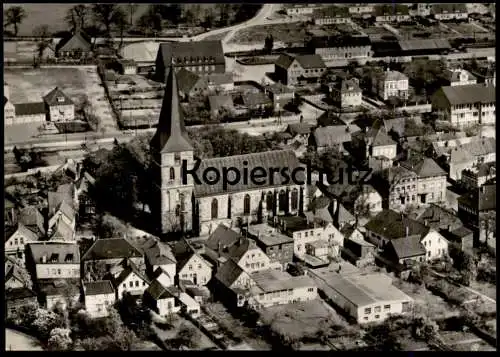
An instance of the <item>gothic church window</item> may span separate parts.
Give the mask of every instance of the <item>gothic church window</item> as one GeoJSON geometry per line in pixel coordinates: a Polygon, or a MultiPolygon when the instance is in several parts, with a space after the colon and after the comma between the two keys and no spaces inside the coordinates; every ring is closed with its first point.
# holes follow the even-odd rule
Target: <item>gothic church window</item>
{"type": "Polygon", "coordinates": [[[251,199],[249,194],[246,194],[244,198],[244,214],[246,215],[250,214],[250,209],[251,199]]]}
{"type": "Polygon", "coordinates": [[[173,167],[171,167],[169,171],[169,174],[170,180],[174,180],[175,178],[175,171],[173,167]]]}
{"type": "Polygon", "coordinates": [[[298,191],[296,188],[292,190],[291,195],[291,209],[293,210],[297,210],[298,206],[298,202],[299,194],[298,196],[298,191]]]}
{"type": "Polygon", "coordinates": [[[217,199],[213,199],[212,201],[211,208],[211,218],[213,219],[217,219],[218,217],[218,203],[217,199]]]}

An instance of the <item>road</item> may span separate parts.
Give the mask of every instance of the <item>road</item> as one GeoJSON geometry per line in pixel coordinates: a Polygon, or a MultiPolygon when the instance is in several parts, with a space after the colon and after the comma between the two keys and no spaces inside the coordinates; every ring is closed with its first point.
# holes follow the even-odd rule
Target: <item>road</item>
{"type": "Polygon", "coordinates": [[[37,339],[33,337],[23,333],[7,328],[5,330],[5,347],[7,351],[44,351],[37,339]]]}

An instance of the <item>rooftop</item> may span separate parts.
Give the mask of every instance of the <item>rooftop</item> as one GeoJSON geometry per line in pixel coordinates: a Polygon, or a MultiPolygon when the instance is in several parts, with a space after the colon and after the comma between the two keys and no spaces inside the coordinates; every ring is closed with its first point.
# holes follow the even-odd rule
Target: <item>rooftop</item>
{"type": "Polygon", "coordinates": [[[95,242],[83,256],[81,260],[96,260],[111,259],[124,258],[143,257],[142,253],[125,238],[110,238],[108,239],[97,239],[95,242]]]}
{"type": "Polygon", "coordinates": [[[484,104],[496,103],[496,92],[494,86],[487,86],[483,84],[469,84],[471,85],[451,86],[446,86],[442,87],[437,91],[435,95],[443,95],[449,101],[450,105],[471,104],[481,103],[484,104]]]}
{"type": "Polygon", "coordinates": [[[280,233],[278,229],[273,227],[266,223],[261,223],[263,224],[251,225],[247,227],[250,236],[257,241],[262,243],[267,246],[271,246],[283,244],[288,243],[293,243],[293,239],[281,233],[280,233]]]}
{"type": "Polygon", "coordinates": [[[80,264],[80,254],[78,244],[75,242],[36,242],[34,243],[29,243],[28,245],[33,261],[37,264],[80,264]]]}
{"type": "Polygon", "coordinates": [[[411,219],[401,213],[398,213],[392,210],[385,209],[379,213],[365,225],[366,229],[389,240],[396,239],[408,236],[417,235],[421,236],[428,232],[429,228],[422,223],[411,219]]]}
{"type": "Polygon", "coordinates": [[[250,288],[250,291],[255,294],[272,292],[304,287],[314,287],[316,286],[314,282],[310,277],[303,275],[294,277],[287,273],[273,269],[263,271],[255,272],[249,275],[257,285],[250,288]]]}
{"type": "Polygon", "coordinates": [[[108,280],[104,280],[102,281],[84,282],[84,291],[86,296],[98,295],[107,294],[114,294],[114,289],[112,283],[108,280]]]}

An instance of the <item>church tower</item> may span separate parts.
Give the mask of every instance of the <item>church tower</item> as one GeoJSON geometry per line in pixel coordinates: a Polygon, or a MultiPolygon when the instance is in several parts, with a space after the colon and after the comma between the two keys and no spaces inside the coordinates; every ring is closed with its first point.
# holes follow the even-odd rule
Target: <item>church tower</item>
{"type": "Polygon", "coordinates": [[[153,195],[153,200],[160,200],[152,205],[153,213],[158,217],[162,233],[167,233],[183,231],[191,231],[193,227],[193,194],[194,184],[191,175],[187,175],[187,184],[182,183],[182,162],[186,161],[188,170],[194,167],[194,149],[185,128],[183,114],[179,99],[178,84],[172,63],[166,81],[166,86],[157,130],[150,143],[151,151],[153,156],[152,175],[154,175],[155,184],[158,194],[153,195]]]}

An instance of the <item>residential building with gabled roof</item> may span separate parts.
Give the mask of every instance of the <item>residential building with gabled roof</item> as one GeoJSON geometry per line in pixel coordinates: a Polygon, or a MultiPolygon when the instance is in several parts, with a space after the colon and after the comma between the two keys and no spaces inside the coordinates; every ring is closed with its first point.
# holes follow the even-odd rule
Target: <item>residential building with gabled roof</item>
{"type": "Polygon", "coordinates": [[[403,210],[409,206],[417,204],[417,195],[418,191],[417,186],[418,177],[416,173],[402,166],[394,166],[383,170],[374,174],[371,179],[370,182],[381,195],[382,197],[382,204],[384,208],[388,208],[392,210],[399,211],[403,210]]]}
{"type": "Polygon", "coordinates": [[[36,207],[32,206],[28,206],[21,209],[16,214],[16,220],[21,223],[27,228],[31,230],[34,233],[40,238],[45,237],[46,231],[45,224],[45,220],[42,214],[36,207]]]}
{"type": "Polygon", "coordinates": [[[20,309],[25,306],[31,305],[38,306],[38,302],[36,293],[32,290],[26,287],[22,287],[11,289],[6,287],[5,294],[5,305],[6,317],[8,318],[11,316],[17,316],[20,309]]]}
{"type": "Polygon", "coordinates": [[[67,58],[76,59],[87,58],[92,55],[92,47],[90,39],[81,31],[77,31],[71,35],[63,39],[56,45],[56,56],[60,58],[67,58]]]}
{"type": "Polygon", "coordinates": [[[146,265],[146,273],[151,277],[156,274],[159,268],[165,276],[161,281],[164,286],[169,286],[174,285],[176,274],[176,264],[177,262],[170,246],[155,239],[150,246],[144,249],[146,265]]]}
{"type": "Polygon", "coordinates": [[[208,83],[205,77],[194,73],[182,67],[177,73],[177,77],[179,88],[179,94],[185,99],[195,96],[199,96],[204,94],[208,89],[208,83]]]}
{"type": "Polygon", "coordinates": [[[348,7],[334,6],[331,6],[323,8],[315,9],[313,12],[313,17],[315,25],[320,25],[339,24],[348,22],[350,18],[349,10],[348,7]]]}
{"type": "Polygon", "coordinates": [[[410,158],[411,159],[400,163],[401,166],[416,173],[417,177],[417,191],[418,199],[416,203],[420,205],[423,205],[431,203],[437,203],[445,201],[446,195],[446,186],[447,174],[432,158],[426,158],[414,160],[410,158]]]}
{"type": "Polygon", "coordinates": [[[115,290],[111,281],[109,280],[101,280],[103,281],[83,282],[83,299],[86,312],[93,318],[99,318],[108,316],[109,312],[109,308],[113,306],[116,300],[115,290]]]}
{"type": "Polygon", "coordinates": [[[116,292],[116,299],[121,299],[125,293],[142,296],[142,295],[149,285],[150,281],[144,273],[129,259],[125,259],[123,262],[124,269],[112,279],[112,282],[116,292]]]}
{"type": "Polygon", "coordinates": [[[383,100],[387,100],[392,97],[404,100],[408,99],[409,93],[409,78],[404,74],[400,72],[392,70],[387,69],[387,70],[376,75],[372,82],[373,84],[373,91],[377,96],[383,100]]]}
{"type": "Polygon", "coordinates": [[[48,120],[52,122],[66,122],[75,120],[75,104],[59,87],[55,87],[54,89],[45,96],[43,98],[46,108],[48,115],[48,120]]]}
{"type": "Polygon", "coordinates": [[[46,242],[35,242],[27,244],[26,253],[26,267],[33,277],[33,281],[37,281],[51,279],[80,279],[80,254],[77,242],[66,242],[48,241],[46,242]]]}
{"type": "Polygon", "coordinates": [[[72,226],[67,223],[62,217],[59,217],[53,225],[50,230],[50,236],[47,238],[51,241],[63,241],[68,242],[75,241],[75,231],[72,226]]]}
{"type": "Polygon", "coordinates": [[[443,3],[441,4],[433,4],[431,10],[431,14],[435,19],[439,21],[462,20],[468,20],[468,13],[467,9],[466,4],[461,3],[457,4],[449,3],[443,3]]]}
{"type": "Polygon", "coordinates": [[[33,242],[37,242],[41,238],[35,233],[29,229],[22,223],[17,223],[9,227],[5,227],[5,241],[4,250],[5,254],[23,258],[25,253],[25,248],[27,244],[33,242]]]}
{"type": "Polygon", "coordinates": [[[294,56],[287,54],[282,54],[275,63],[275,74],[282,83],[286,85],[295,85],[302,81],[317,81],[326,70],[326,66],[320,55],[316,54],[300,55],[294,56]]]}
{"type": "Polygon", "coordinates": [[[496,117],[496,96],[495,87],[491,85],[479,84],[468,84],[470,85],[449,86],[442,87],[433,94],[432,99],[432,111],[437,113],[440,120],[448,121],[452,125],[456,127],[461,128],[479,124],[491,124],[495,123],[496,117]]]}
{"type": "Polygon", "coordinates": [[[154,311],[161,316],[168,316],[172,314],[177,313],[181,310],[181,306],[178,304],[176,304],[176,296],[178,295],[178,291],[175,287],[169,286],[165,286],[157,280],[153,280],[149,286],[144,293],[144,304],[149,307],[154,311]]]}
{"type": "Polygon", "coordinates": [[[213,266],[194,249],[189,243],[183,240],[173,244],[172,249],[174,255],[177,261],[177,281],[184,280],[189,280],[195,285],[199,285],[203,286],[207,284],[212,277],[213,266]]]}

